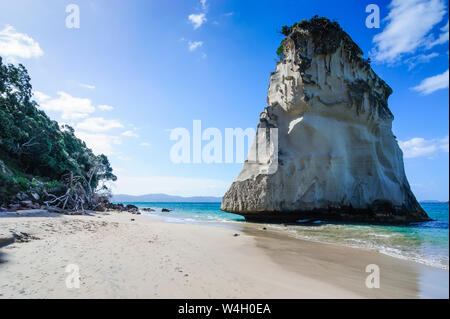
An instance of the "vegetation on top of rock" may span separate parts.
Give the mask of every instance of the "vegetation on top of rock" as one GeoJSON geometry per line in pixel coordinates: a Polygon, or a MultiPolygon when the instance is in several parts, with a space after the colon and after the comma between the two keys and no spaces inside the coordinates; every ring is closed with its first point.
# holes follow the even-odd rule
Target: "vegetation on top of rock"
{"type": "Polygon", "coordinates": [[[56,121],[51,120],[42,110],[38,109],[38,104],[32,100],[32,86],[26,68],[22,65],[15,66],[11,64],[5,65],[0,56],[0,160],[3,168],[0,172],[0,204],[10,201],[11,196],[19,192],[29,192],[33,189],[37,189],[51,201],[65,195],[64,202],[54,201],[55,206],[60,204],[70,208],[79,204],[85,208],[92,207],[93,194],[102,181],[117,179],[113,172],[107,157],[103,155],[96,156],[83,142],[75,136],[74,129],[66,125],[60,127],[56,121]]]}
{"type": "MultiPolygon", "coordinates": [[[[313,39],[315,54],[333,54],[342,45],[350,54],[352,59],[361,59],[363,52],[355,42],[351,38],[340,26],[336,21],[332,21],[324,17],[320,17],[316,15],[309,20],[303,20],[290,26],[283,26],[280,33],[287,37],[290,37],[297,41],[309,37],[313,39]]],[[[279,52],[282,52],[284,39],[277,51],[277,56],[282,57],[279,52]]]]}
{"type": "Polygon", "coordinates": [[[285,57],[284,52],[284,48],[283,43],[282,41],[279,47],[276,52],[277,56],[279,57],[279,61],[283,60],[285,57]]]}

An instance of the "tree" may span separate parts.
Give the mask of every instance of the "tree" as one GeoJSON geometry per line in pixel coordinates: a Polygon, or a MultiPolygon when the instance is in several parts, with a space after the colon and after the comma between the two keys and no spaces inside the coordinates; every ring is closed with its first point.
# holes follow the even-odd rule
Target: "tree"
{"type": "Polygon", "coordinates": [[[74,200],[64,198],[65,202],[60,205],[66,206],[76,202],[84,201],[84,207],[91,207],[99,184],[109,180],[114,181],[118,178],[113,174],[108,158],[104,155],[96,156],[86,145],[83,141],[76,137],[74,129],[69,126],[65,125],[60,128],[58,123],[49,119],[45,112],[38,109],[38,104],[32,100],[32,91],[31,80],[25,67],[20,64],[16,66],[10,64],[4,65],[0,56],[0,160],[16,168],[15,173],[17,177],[24,178],[30,181],[34,178],[44,182],[49,182],[53,180],[60,181],[72,190],[61,188],[59,193],[50,196],[50,200],[56,203],[55,199],[70,194],[74,200]]]}
{"type": "Polygon", "coordinates": [[[284,59],[285,58],[284,51],[284,46],[282,41],[280,45],[281,46],[277,49],[276,53],[279,58],[280,61],[284,59]]]}
{"type": "Polygon", "coordinates": [[[285,36],[289,36],[291,32],[291,30],[292,28],[288,26],[284,25],[286,26],[283,26],[281,31],[279,32],[285,36]]]}

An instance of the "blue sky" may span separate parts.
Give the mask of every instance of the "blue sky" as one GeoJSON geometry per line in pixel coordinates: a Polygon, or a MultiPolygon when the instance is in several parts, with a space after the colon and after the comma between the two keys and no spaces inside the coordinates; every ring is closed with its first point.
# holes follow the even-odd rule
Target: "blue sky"
{"type": "Polygon", "coordinates": [[[449,119],[448,80],[448,2],[443,0],[345,1],[308,1],[168,0],[164,1],[76,0],[17,0],[0,2],[0,55],[10,62],[23,64],[29,69],[36,98],[50,117],[62,123],[70,123],[94,151],[107,153],[119,179],[114,188],[115,193],[140,194],[162,192],[177,195],[208,195],[221,196],[240,171],[242,164],[175,164],[170,159],[170,151],[175,142],[169,139],[171,129],[182,127],[192,130],[193,120],[202,120],[202,128],[255,128],[260,114],[265,106],[270,73],[275,70],[277,49],[282,37],[277,31],[284,25],[289,25],[316,14],[337,20],[372,61],[373,69],[395,90],[388,103],[395,116],[393,130],[405,154],[405,166],[411,186],[419,199],[448,200],[449,155],[448,150],[449,119]],[[365,26],[367,4],[376,4],[380,7],[381,27],[369,29],[365,26]],[[77,3],[80,10],[80,28],[66,28],[66,6],[77,3]]]}

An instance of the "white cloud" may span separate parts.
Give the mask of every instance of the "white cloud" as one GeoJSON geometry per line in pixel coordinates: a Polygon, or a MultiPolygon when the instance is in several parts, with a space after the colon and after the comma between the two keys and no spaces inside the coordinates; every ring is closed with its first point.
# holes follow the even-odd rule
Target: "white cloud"
{"type": "Polygon", "coordinates": [[[132,159],[131,157],[122,155],[123,154],[117,154],[116,156],[119,160],[126,161],[131,161],[132,159]]]}
{"type": "Polygon", "coordinates": [[[447,21],[447,24],[442,28],[441,29],[441,33],[439,37],[435,40],[427,44],[427,48],[430,48],[436,45],[443,44],[449,41],[449,21],[447,21]]]}
{"type": "Polygon", "coordinates": [[[118,145],[122,143],[119,137],[103,134],[93,134],[80,131],[75,131],[75,135],[86,143],[87,146],[92,149],[95,154],[104,154],[109,156],[114,154],[114,145],[118,145]]]}
{"type": "Polygon", "coordinates": [[[202,41],[198,41],[192,42],[190,41],[188,42],[189,48],[190,51],[194,51],[198,48],[203,46],[203,42],[202,41]]]}
{"type": "Polygon", "coordinates": [[[110,111],[114,110],[114,107],[107,105],[100,105],[97,107],[101,110],[106,111],[110,111]]]}
{"type": "Polygon", "coordinates": [[[163,193],[180,196],[223,196],[231,183],[231,182],[216,179],[196,178],[166,177],[157,176],[145,177],[137,177],[123,176],[119,174],[118,179],[114,186],[114,194],[123,194],[140,195],[152,193],[163,193]]]}
{"type": "Polygon", "coordinates": [[[95,108],[92,104],[91,100],[84,98],[76,98],[64,92],[58,92],[59,97],[54,99],[49,98],[47,95],[40,93],[35,92],[36,97],[40,103],[40,106],[43,110],[48,111],[60,112],[62,119],[67,120],[74,120],[84,118],[95,111],[95,108]]]}
{"type": "Polygon", "coordinates": [[[50,96],[47,95],[39,91],[34,91],[33,94],[36,99],[38,103],[42,103],[50,99],[50,96]]]}
{"type": "Polygon", "coordinates": [[[449,70],[448,70],[444,72],[444,73],[424,79],[418,86],[411,88],[414,90],[421,93],[421,94],[426,95],[430,94],[438,90],[448,88],[449,86],[449,70]]]}
{"type": "Polygon", "coordinates": [[[130,130],[123,132],[122,135],[128,137],[133,137],[138,138],[139,136],[138,134],[130,130]]]}
{"type": "Polygon", "coordinates": [[[443,0],[392,0],[389,6],[390,10],[388,17],[386,19],[388,23],[382,32],[376,35],[373,39],[375,47],[371,54],[375,61],[392,63],[398,61],[404,54],[413,53],[420,47],[426,47],[430,45],[430,40],[433,36],[430,32],[442,19],[446,12],[443,0]]]}
{"type": "Polygon", "coordinates": [[[399,141],[399,145],[403,151],[405,158],[412,158],[424,156],[429,156],[434,155],[440,152],[449,152],[449,135],[444,138],[440,139],[429,139],[429,140],[422,138],[413,138],[407,141],[399,141]]]}
{"type": "Polygon", "coordinates": [[[207,0],[200,0],[201,6],[203,10],[206,10],[207,8],[207,0]]]}
{"type": "Polygon", "coordinates": [[[189,15],[188,19],[193,25],[194,29],[198,29],[199,28],[207,21],[206,16],[204,13],[199,13],[201,14],[193,14],[189,15]]]}
{"type": "MultiPolygon", "coordinates": [[[[114,145],[118,145],[122,142],[120,137],[104,134],[102,133],[115,128],[123,128],[123,126],[119,121],[113,120],[107,120],[101,117],[96,118],[87,118],[80,122],[75,126],[74,123],[67,123],[72,127],[76,127],[75,133],[77,137],[84,141],[88,147],[92,149],[95,154],[104,154],[108,156],[118,154],[114,149],[114,145]]],[[[54,111],[62,113],[62,118],[68,120],[78,120],[88,116],[88,115],[96,110],[89,99],[75,98],[64,92],[58,92],[59,97],[55,99],[39,91],[34,91],[34,96],[40,104],[41,108],[47,111],[54,111]]],[[[100,105],[99,108],[105,110],[114,109],[109,105],[100,105]]],[[[65,122],[60,122],[61,127],[65,122]]]]}
{"type": "Polygon", "coordinates": [[[449,137],[448,135],[444,138],[439,140],[439,147],[441,151],[449,153],[449,137]]]}
{"type": "Polygon", "coordinates": [[[25,59],[42,56],[44,53],[40,47],[38,42],[33,39],[27,35],[22,33],[17,32],[13,26],[7,25],[4,29],[0,31],[0,55],[13,60],[16,58],[21,58],[25,59]]]}
{"type": "Polygon", "coordinates": [[[120,167],[114,166],[113,171],[114,169],[114,172],[122,173],[126,171],[124,168],[120,167]]]}
{"type": "Polygon", "coordinates": [[[91,132],[105,132],[112,129],[119,128],[123,128],[123,126],[119,121],[115,120],[107,120],[101,117],[96,117],[98,118],[88,118],[84,120],[84,121],[77,124],[77,128],[91,132]]]}
{"type": "MultiPolygon", "coordinates": [[[[181,38],[180,41],[183,42],[187,42],[189,51],[193,52],[194,51],[202,47],[204,43],[203,41],[191,41],[184,38],[181,38]]],[[[202,55],[203,58],[206,58],[206,54],[204,52],[202,55]]]]}
{"type": "Polygon", "coordinates": [[[94,87],[96,86],[87,84],[81,83],[79,85],[84,88],[88,89],[93,90],[96,88],[94,87]]]}
{"type": "Polygon", "coordinates": [[[428,54],[422,54],[406,59],[405,62],[406,63],[409,65],[408,69],[411,70],[415,67],[420,64],[427,63],[433,58],[439,56],[439,54],[435,52],[428,54]]]}
{"type": "Polygon", "coordinates": [[[234,12],[229,12],[224,14],[223,15],[223,16],[228,17],[235,15],[234,14],[234,12]]]}
{"type": "Polygon", "coordinates": [[[148,147],[150,146],[150,143],[145,142],[143,142],[139,144],[141,145],[139,146],[148,147]]]}

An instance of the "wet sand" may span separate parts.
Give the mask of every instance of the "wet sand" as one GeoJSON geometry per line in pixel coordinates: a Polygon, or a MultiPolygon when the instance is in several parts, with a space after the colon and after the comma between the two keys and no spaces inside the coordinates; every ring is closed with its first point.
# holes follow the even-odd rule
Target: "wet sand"
{"type": "Polygon", "coordinates": [[[448,278],[448,271],[435,268],[417,263],[388,256],[373,251],[330,244],[319,243],[291,237],[282,231],[272,230],[262,235],[257,233],[261,227],[247,228],[246,233],[254,235],[256,246],[263,249],[268,256],[287,270],[312,278],[320,278],[333,285],[353,292],[365,298],[448,298],[449,293],[448,278]],[[380,275],[380,288],[367,289],[365,281],[370,272],[366,272],[366,266],[374,264],[378,266],[380,275]]]}

